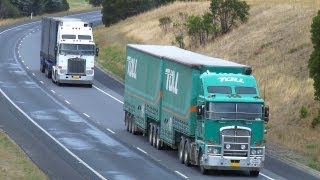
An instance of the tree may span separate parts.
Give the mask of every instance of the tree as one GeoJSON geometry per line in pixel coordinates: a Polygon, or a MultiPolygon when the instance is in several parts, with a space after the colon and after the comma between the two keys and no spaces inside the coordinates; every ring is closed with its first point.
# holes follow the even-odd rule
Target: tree
{"type": "Polygon", "coordinates": [[[226,33],[231,30],[232,27],[237,25],[238,21],[242,23],[247,21],[250,7],[249,6],[245,1],[237,0],[211,0],[210,8],[213,18],[214,22],[220,23],[221,33],[226,33]]]}
{"type": "Polygon", "coordinates": [[[167,3],[172,2],[172,0],[103,0],[102,3],[102,21],[105,26],[109,26],[112,24],[129,17],[150,9],[167,3]]]}
{"type": "Polygon", "coordinates": [[[45,12],[50,13],[58,12],[63,11],[65,11],[69,9],[69,5],[67,1],[68,0],[46,0],[46,2],[44,6],[44,8],[45,12]]]}
{"type": "Polygon", "coordinates": [[[314,48],[309,60],[309,62],[308,64],[310,77],[313,78],[314,82],[314,86],[315,92],[314,94],[316,99],[319,100],[320,100],[320,32],[320,11],[318,11],[317,16],[314,17],[312,22],[311,29],[311,40],[314,48]]]}
{"type": "Polygon", "coordinates": [[[100,7],[102,4],[103,0],[87,0],[89,3],[90,4],[95,7],[100,7]]]}
{"type": "Polygon", "coordinates": [[[20,16],[20,13],[18,9],[11,4],[9,0],[0,0],[0,19],[5,18],[13,17],[17,17],[20,16]]]}

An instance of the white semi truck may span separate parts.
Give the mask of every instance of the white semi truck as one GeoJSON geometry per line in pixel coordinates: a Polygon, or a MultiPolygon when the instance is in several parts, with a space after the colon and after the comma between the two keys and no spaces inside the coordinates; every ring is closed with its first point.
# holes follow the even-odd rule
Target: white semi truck
{"type": "Polygon", "coordinates": [[[92,24],[85,22],[80,19],[70,18],[60,18],[46,17],[42,19],[40,62],[40,71],[46,75],[46,77],[51,78],[53,82],[59,85],[63,83],[74,84],[85,84],[92,88],[94,77],[94,67],[95,57],[98,56],[99,49],[95,45],[93,38],[92,28],[92,24]]]}

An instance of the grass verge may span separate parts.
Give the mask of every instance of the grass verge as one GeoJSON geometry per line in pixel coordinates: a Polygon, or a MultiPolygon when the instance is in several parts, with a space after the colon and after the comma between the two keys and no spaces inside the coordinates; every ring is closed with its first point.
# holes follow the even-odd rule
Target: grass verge
{"type": "Polygon", "coordinates": [[[20,149],[17,145],[13,143],[5,133],[1,130],[0,131],[0,179],[22,179],[43,180],[48,178],[42,173],[42,171],[35,166],[30,159],[28,159],[26,155],[20,149]]]}

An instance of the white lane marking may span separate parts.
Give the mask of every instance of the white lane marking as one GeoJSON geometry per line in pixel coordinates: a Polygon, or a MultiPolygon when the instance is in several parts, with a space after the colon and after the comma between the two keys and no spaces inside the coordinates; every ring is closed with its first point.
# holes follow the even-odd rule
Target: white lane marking
{"type": "Polygon", "coordinates": [[[42,81],[39,82],[42,84],[44,84],[44,82],[42,81]]]}
{"type": "Polygon", "coordinates": [[[84,113],[82,114],[84,115],[89,118],[91,117],[88,115],[89,114],[84,113]]]}
{"type": "Polygon", "coordinates": [[[136,147],[137,149],[145,154],[147,154],[147,152],[138,147],[136,147]]]}
{"type": "Polygon", "coordinates": [[[186,179],[188,179],[188,177],[178,171],[173,171],[176,173],[186,179]]]}
{"type": "Polygon", "coordinates": [[[21,27],[33,24],[40,22],[38,20],[37,22],[33,22],[25,24],[18,26],[16,26],[12,28],[5,30],[1,32],[0,31],[0,35],[15,29],[17,29],[21,27]]]}
{"type": "Polygon", "coordinates": [[[55,91],[53,90],[50,91],[55,94],[55,91]]]}
{"type": "Polygon", "coordinates": [[[30,67],[26,66],[27,69],[30,69],[28,68],[30,67]]]}
{"type": "Polygon", "coordinates": [[[33,76],[36,76],[34,75],[36,74],[32,73],[33,76]]]}
{"type": "Polygon", "coordinates": [[[108,128],[106,129],[113,134],[115,134],[115,132],[108,128]]]}
{"type": "Polygon", "coordinates": [[[262,173],[258,173],[261,175],[271,180],[276,180],[262,173]]]}
{"type": "Polygon", "coordinates": [[[91,171],[97,176],[101,179],[104,180],[108,180],[104,177],[90,166],[80,158],[72,152],[66,147],[56,139],[48,132],[37,123],[30,117],[21,109],[1,90],[3,89],[0,89],[0,93],[18,110],[31,122],[38,128],[43,132],[49,137],[62,148],[79,162],[81,163],[87,168],[91,171]]]}
{"type": "Polygon", "coordinates": [[[21,61],[24,63],[24,60],[21,61]]]}
{"type": "Polygon", "coordinates": [[[66,100],[64,101],[68,104],[70,104],[70,102],[66,100]]]}
{"type": "Polygon", "coordinates": [[[94,89],[95,88],[104,94],[108,96],[122,104],[124,104],[124,103],[111,95],[97,87],[93,85],[94,89]]]}

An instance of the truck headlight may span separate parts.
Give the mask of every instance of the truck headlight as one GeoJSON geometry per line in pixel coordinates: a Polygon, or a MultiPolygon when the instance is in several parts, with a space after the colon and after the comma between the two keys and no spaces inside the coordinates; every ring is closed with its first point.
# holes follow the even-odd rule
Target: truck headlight
{"type": "Polygon", "coordinates": [[[247,147],[245,145],[241,145],[241,149],[243,150],[247,147]]]}
{"type": "Polygon", "coordinates": [[[252,155],[256,155],[257,151],[253,149],[252,148],[251,153],[252,155]]]}
{"type": "Polygon", "coordinates": [[[59,74],[66,74],[66,70],[64,69],[60,69],[59,72],[59,74]]]}
{"type": "Polygon", "coordinates": [[[230,144],[226,144],[226,149],[230,149],[231,147],[231,145],[230,144]]]}
{"type": "Polygon", "coordinates": [[[218,154],[218,149],[217,149],[213,147],[208,147],[207,149],[207,153],[218,154]]]}
{"type": "Polygon", "coordinates": [[[262,150],[260,149],[257,150],[257,155],[262,155],[262,150]]]}
{"type": "Polygon", "coordinates": [[[86,70],[86,74],[90,75],[93,74],[93,70],[86,70]]]}

